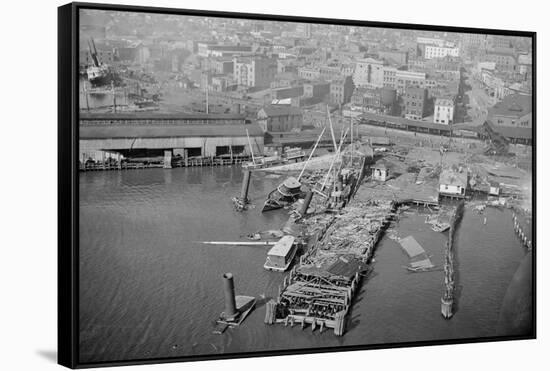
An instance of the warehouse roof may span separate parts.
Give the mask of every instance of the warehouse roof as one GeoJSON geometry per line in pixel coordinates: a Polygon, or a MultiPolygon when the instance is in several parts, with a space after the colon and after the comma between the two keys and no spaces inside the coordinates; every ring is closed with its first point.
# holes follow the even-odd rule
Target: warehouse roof
{"type": "Polygon", "coordinates": [[[294,115],[301,115],[302,111],[298,108],[288,105],[270,105],[262,108],[261,110],[263,110],[265,114],[269,117],[281,116],[294,115]]]}
{"type": "Polygon", "coordinates": [[[495,105],[489,109],[489,116],[502,116],[521,117],[532,112],[532,95],[515,94],[511,94],[503,98],[503,100],[495,105]]]}
{"type": "Polygon", "coordinates": [[[137,112],[133,113],[80,113],[79,118],[81,120],[188,120],[192,119],[203,120],[230,119],[241,120],[245,120],[245,115],[239,114],[217,114],[195,113],[168,113],[146,112],[137,112]]]}
{"type": "Polygon", "coordinates": [[[263,132],[257,124],[239,125],[219,124],[221,125],[116,125],[92,125],[80,126],[80,139],[104,139],[127,138],[161,138],[184,137],[235,137],[246,136],[246,130],[251,137],[263,137],[263,132]]]}

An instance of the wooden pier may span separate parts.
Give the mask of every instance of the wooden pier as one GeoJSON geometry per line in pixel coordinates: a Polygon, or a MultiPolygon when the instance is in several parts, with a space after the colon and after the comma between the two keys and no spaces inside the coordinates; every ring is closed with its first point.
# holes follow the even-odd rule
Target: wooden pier
{"type": "Polygon", "coordinates": [[[156,168],[167,168],[190,167],[203,167],[226,166],[238,165],[250,161],[251,157],[246,155],[241,155],[237,156],[233,156],[229,158],[224,156],[214,157],[205,157],[189,158],[185,160],[172,158],[171,167],[165,166],[164,161],[160,160],[157,162],[107,162],[103,163],[99,162],[93,163],[79,163],[79,171],[96,171],[119,170],[130,170],[156,168]]]}
{"type": "Polygon", "coordinates": [[[455,265],[453,249],[454,245],[456,228],[458,225],[462,217],[464,209],[464,201],[461,201],[453,213],[450,223],[449,237],[445,249],[444,275],[445,285],[445,290],[441,299],[441,313],[445,319],[450,319],[453,315],[454,294],[455,284],[455,265]]]}

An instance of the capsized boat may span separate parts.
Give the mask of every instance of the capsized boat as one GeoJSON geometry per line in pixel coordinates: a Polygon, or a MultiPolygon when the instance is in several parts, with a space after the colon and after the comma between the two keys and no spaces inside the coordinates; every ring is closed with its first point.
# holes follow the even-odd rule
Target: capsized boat
{"type": "Polygon", "coordinates": [[[265,202],[263,207],[262,212],[278,209],[291,205],[299,199],[305,197],[305,193],[302,189],[302,184],[294,177],[288,177],[284,182],[279,185],[276,189],[270,192],[265,202]]]}

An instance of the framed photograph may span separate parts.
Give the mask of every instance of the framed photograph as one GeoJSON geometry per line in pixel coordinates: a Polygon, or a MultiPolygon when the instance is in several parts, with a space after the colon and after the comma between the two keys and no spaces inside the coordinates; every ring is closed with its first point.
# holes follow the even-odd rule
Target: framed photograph
{"type": "Polygon", "coordinates": [[[535,241],[536,36],[535,32],[373,22],[365,19],[349,20],[80,3],[71,3],[58,9],[59,269],[59,364],[72,368],[343,351],[536,338],[535,241]]]}

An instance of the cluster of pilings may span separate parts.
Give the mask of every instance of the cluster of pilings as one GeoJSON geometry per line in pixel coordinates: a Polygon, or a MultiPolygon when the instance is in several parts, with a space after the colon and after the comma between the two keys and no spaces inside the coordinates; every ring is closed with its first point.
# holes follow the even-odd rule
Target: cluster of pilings
{"type": "Polygon", "coordinates": [[[528,235],[526,231],[526,226],[524,226],[517,214],[514,211],[513,216],[514,231],[517,234],[523,245],[524,246],[530,250],[532,247],[532,241],[530,237],[528,235]]]}
{"type": "Polygon", "coordinates": [[[444,272],[445,290],[441,299],[441,312],[444,318],[449,320],[453,315],[454,294],[455,282],[455,273],[454,266],[455,264],[453,250],[455,231],[462,217],[464,209],[464,201],[461,201],[453,213],[450,223],[449,237],[446,244],[445,253],[444,272]]]}
{"type": "Polygon", "coordinates": [[[311,325],[312,332],[318,328],[321,333],[326,329],[333,329],[335,335],[342,336],[345,331],[345,319],[350,308],[353,297],[360,284],[361,275],[357,272],[351,279],[340,277],[322,277],[300,273],[294,268],[288,276],[284,278],[282,291],[279,287],[279,294],[276,301],[272,299],[266,306],[266,313],[264,321],[267,324],[283,324],[287,326],[301,325],[302,330],[311,325]]]}

